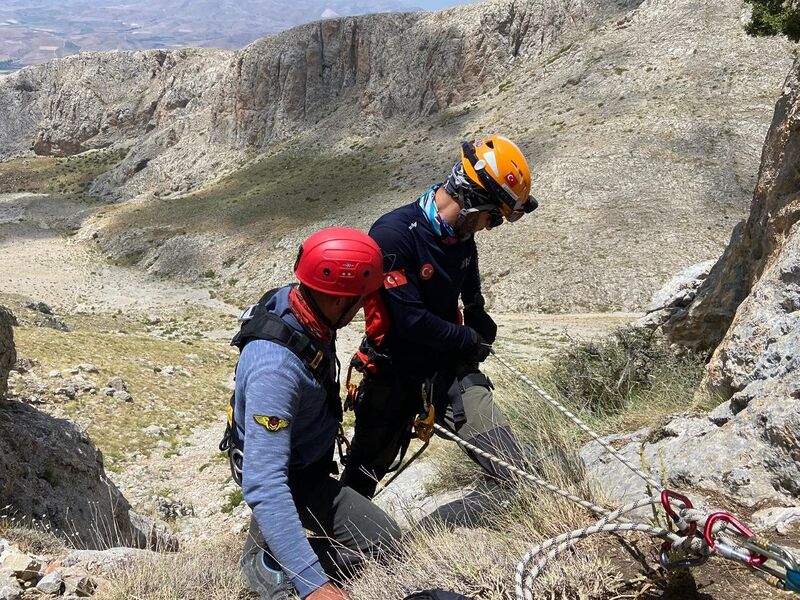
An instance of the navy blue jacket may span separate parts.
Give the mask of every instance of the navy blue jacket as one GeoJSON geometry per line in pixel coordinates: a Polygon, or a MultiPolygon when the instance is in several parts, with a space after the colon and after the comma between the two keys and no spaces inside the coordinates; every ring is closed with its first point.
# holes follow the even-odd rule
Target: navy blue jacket
{"type": "Polygon", "coordinates": [[[455,363],[460,353],[474,344],[473,331],[459,324],[459,295],[465,304],[471,304],[480,290],[477,250],[474,238],[450,244],[440,238],[417,201],[387,213],[375,222],[369,233],[382,250],[387,277],[383,292],[392,325],[386,336],[381,349],[391,357],[394,366],[412,376],[426,377],[441,369],[443,364],[455,363]]]}

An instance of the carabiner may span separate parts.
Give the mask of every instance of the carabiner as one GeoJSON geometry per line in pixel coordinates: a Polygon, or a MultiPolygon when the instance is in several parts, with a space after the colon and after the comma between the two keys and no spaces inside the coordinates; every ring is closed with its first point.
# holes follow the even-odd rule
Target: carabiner
{"type": "Polygon", "coordinates": [[[686,568],[698,566],[704,564],[708,560],[710,555],[698,555],[693,558],[686,558],[670,562],[669,555],[672,549],[672,542],[668,540],[662,544],[659,556],[659,562],[662,567],[667,570],[672,570],[680,568],[686,568]]]}
{"type": "MultiPolygon", "coordinates": [[[[683,533],[683,529],[680,524],[682,517],[675,513],[671,506],[670,499],[673,498],[683,503],[687,509],[694,509],[693,505],[689,498],[679,493],[665,488],[661,493],[661,502],[667,514],[683,533]]],[[[688,530],[685,535],[688,537],[693,537],[697,530],[697,523],[693,521],[688,524],[688,530]]]]}
{"type": "MultiPolygon", "coordinates": [[[[748,540],[754,537],[754,533],[731,514],[726,512],[718,512],[712,514],[707,518],[704,531],[704,539],[713,550],[717,551],[717,543],[713,537],[713,526],[718,521],[722,521],[737,530],[740,535],[748,540]]],[[[769,557],[758,554],[754,555],[748,550],[749,557],[745,560],[737,555],[736,559],[756,567],[763,565],[769,557]]]]}

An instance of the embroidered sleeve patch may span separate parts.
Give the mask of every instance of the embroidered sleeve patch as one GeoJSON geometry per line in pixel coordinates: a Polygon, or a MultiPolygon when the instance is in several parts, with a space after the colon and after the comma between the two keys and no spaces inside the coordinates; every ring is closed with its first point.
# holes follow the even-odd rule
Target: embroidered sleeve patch
{"type": "Polygon", "coordinates": [[[257,423],[263,426],[268,432],[276,432],[289,426],[290,422],[288,420],[273,416],[263,416],[257,415],[253,417],[257,423]]]}
{"type": "Polygon", "coordinates": [[[395,288],[407,284],[407,278],[404,270],[396,270],[390,272],[385,275],[384,282],[384,287],[387,289],[395,288]]]}

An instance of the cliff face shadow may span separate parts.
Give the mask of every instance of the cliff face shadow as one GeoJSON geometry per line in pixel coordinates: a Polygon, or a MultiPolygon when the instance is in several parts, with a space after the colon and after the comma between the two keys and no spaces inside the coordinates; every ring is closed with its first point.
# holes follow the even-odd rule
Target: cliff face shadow
{"type": "Polygon", "coordinates": [[[102,454],[93,445],[86,432],[69,420],[52,417],[22,402],[6,398],[0,400],[0,506],[4,515],[23,525],[45,528],[79,548],[96,549],[123,546],[177,549],[176,543],[166,538],[161,540],[153,524],[133,513],[128,502],[104,471],[102,454]]]}

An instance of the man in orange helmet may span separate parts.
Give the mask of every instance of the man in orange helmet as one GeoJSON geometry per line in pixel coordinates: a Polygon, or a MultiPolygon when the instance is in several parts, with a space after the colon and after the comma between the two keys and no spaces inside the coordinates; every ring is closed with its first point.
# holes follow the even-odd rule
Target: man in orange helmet
{"type": "MultiPolygon", "coordinates": [[[[516,221],[537,207],[537,202],[531,195],[531,176],[525,157],[514,143],[497,135],[462,144],[461,156],[446,181],[425,191],[416,201],[385,214],[374,224],[369,233],[382,249],[386,275],[381,293],[366,307],[367,335],[353,363],[364,375],[355,405],[356,423],[350,456],[341,480],[369,498],[398,455],[404,453],[410,439],[409,423],[424,409],[424,397],[432,403],[438,420],[468,442],[514,462],[522,462],[521,450],[511,432],[507,420],[492,400],[492,384],[478,366],[489,355],[498,327],[484,309],[474,233],[516,221]],[[463,320],[458,300],[464,303],[463,320]]],[[[482,457],[472,456],[488,473],[503,480],[510,476],[507,470],[482,457]]]]}
{"type": "Polygon", "coordinates": [[[348,324],[360,308],[363,298],[381,287],[383,276],[381,252],[373,240],[361,231],[334,226],[313,234],[301,246],[294,270],[299,283],[272,290],[241,315],[242,327],[232,343],[242,352],[236,370],[236,386],[229,413],[229,425],[220,448],[229,452],[234,479],[241,485],[244,499],[252,511],[251,525],[241,564],[247,584],[263,600],[288,600],[293,588],[303,600],[346,600],[349,595],[334,583],[336,577],[349,574],[365,556],[377,556],[393,547],[401,535],[395,522],[373,503],[331,477],[335,442],[342,415],[335,347],[336,330],[348,324]]]}

